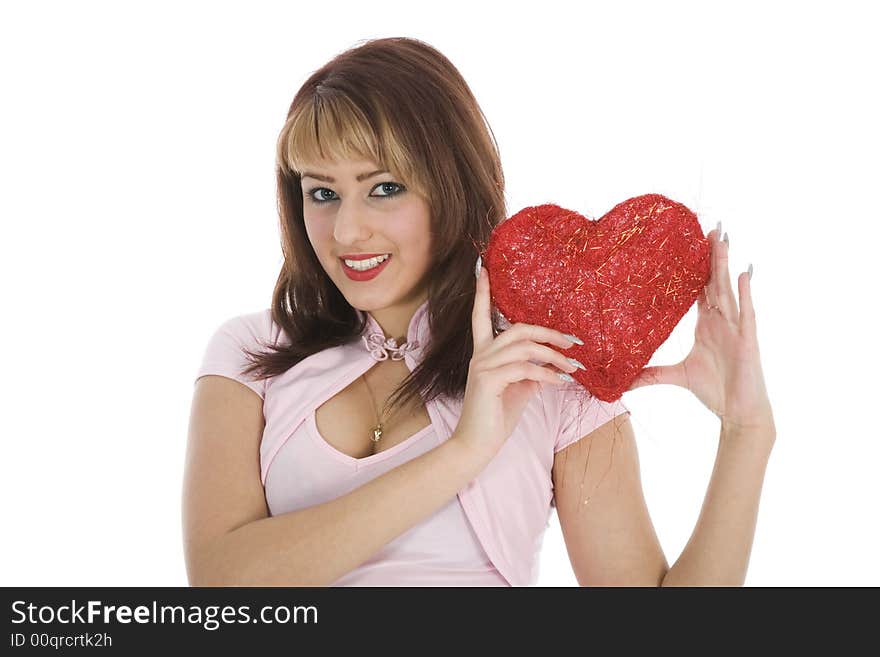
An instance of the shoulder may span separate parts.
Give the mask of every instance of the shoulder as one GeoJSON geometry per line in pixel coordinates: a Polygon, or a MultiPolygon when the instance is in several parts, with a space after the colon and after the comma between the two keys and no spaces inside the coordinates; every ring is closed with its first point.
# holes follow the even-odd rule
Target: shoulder
{"type": "Polygon", "coordinates": [[[216,326],[209,341],[229,345],[233,345],[253,351],[261,351],[269,345],[283,345],[290,344],[286,334],[281,326],[273,320],[272,309],[267,308],[261,310],[244,313],[229,317],[216,326]]]}
{"type": "Polygon", "coordinates": [[[201,362],[196,373],[196,379],[208,374],[220,375],[235,379],[251,388],[261,396],[265,397],[266,379],[258,380],[253,376],[244,374],[244,370],[253,362],[248,353],[257,353],[263,351],[266,346],[278,343],[283,330],[272,319],[271,309],[267,309],[235,315],[220,322],[208,339],[203,351],[201,362]]]}
{"type": "Polygon", "coordinates": [[[251,344],[255,346],[261,343],[276,343],[281,333],[281,327],[273,321],[271,309],[266,309],[245,313],[230,317],[220,323],[215,332],[224,334],[234,338],[242,344],[251,344]]]}
{"type": "Polygon", "coordinates": [[[554,442],[554,452],[558,452],[606,423],[616,416],[631,412],[621,399],[609,402],[599,399],[577,382],[560,385],[542,385],[542,399],[549,429],[554,442]]]}

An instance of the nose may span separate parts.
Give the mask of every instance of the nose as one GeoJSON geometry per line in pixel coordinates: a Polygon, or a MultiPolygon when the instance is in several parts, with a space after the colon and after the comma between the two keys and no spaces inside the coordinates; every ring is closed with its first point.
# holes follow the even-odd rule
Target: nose
{"type": "Polygon", "coordinates": [[[336,242],[342,245],[352,245],[369,240],[371,233],[367,214],[357,208],[355,204],[342,201],[337,212],[333,230],[333,235],[336,242]]]}

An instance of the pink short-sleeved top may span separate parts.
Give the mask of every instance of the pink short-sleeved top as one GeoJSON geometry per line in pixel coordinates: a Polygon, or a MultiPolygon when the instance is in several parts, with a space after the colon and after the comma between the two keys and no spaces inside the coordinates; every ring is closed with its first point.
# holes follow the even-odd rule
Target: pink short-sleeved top
{"type": "MultiPolygon", "coordinates": [[[[332,586],[508,586],[507,582],[492,564],[475,535],[456,495],[437,511],[387,544],[367,561],[335,582],[332,586]]],[[[265,483],[267,502],[272,516],[319,504],[345,494],[378,476],[434,448],[437,444],[432,425],[428,426],[388,449],[363,458],[354,458],[334,448],[321,436],[313,411],[277,453],[265,483]]]]}
{"type": "MultiPolygon", "coordinates": [[[[338,586],[461,586],[532,585],[536,582],[539,550],[553,504],[551,472],[553,455],[617,415],[629,412],[620,400],[608,403],[586,395],[577,383],[560,386],[541,384],[540,391],[529,403],[517,428],[483,472],[443,507],[389,543],[370,559],[332,584],[338,586]]],[[[393,468],[436,447],[451,436],[460,414],[460,401],[439,398],[425,404],[432,424],[391,448],[359,460],[337,450],[323,439],[315,421],[315,410],[376,363],[377,352],[370,353],[366,336],[381,334],[381,328],[369,312],[362,340],[314,354],[279,376],[257,381],[240,372],[248,364],[242,348],[259,351],[262,344],[285,342],[285,337],[268,310],[231,317],[211,336],[195,378],[212,373],[237,380],[262,397],[266,425],[261,443],[261,476],[270,513],[276,515],[325,502],[345,494],[393,468]]],[[[426,300],[411,319],[404,358],[411,371],[416,366],[430,337],[426,300]]]]}

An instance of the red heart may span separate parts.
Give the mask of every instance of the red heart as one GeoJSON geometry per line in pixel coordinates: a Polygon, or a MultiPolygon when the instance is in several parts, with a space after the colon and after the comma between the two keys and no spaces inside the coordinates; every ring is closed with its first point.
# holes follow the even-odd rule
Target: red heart
{"type": "Polygon", "coordinates": [[[578,359],[587,368],[571,375],[595,396],[609,402],[620,398],[697,298],[710,278],[710,246],[694,213],[685,206],[658,194],[647,194],[623,201],[598,220],[590,220],[578,213],[553,204],[528,207],[496,225],[482,260],[490,275],[491,294],[495,307],[511,323],[522,322],[546,326],[580,337],[586,344],[564,349],[551,346],[564,355],[578,359]]]}

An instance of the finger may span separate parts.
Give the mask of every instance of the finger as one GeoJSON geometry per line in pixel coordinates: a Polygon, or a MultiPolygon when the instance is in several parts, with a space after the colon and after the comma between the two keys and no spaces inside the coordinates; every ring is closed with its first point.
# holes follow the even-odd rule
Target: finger
{"type": "Polygon", "coordinates": [[[721,231],[713,230],[712,277],[710,289],[712,299],[711,304],[719,307],[725,317],[730,318],[737,318],[737,312],[731,284],[728,262],[728,244],[721,240],[721,231]]]}
{"type": "Polygon", "coordinates": [[[710,276],[703,290],[704,304],[702,310],[702,314],[706,315],[717,310],[712,306],[717,306],[719,311],[722,305],[719,303],[720,293],[718,256],[720,248],[720,238],[723,233],[717,228],[709,232],[708,237],[710,245],[710,276]]]}
{"type": "Polygon", "coordinates": [[[502,333],[496,338],[494,347],[500,348],[508,346],[514,342],[524,340],[539,343],[549,343],[567,349],[578,343],[571,340],[562,332],[549,327],[518,322],[502,333]]]}
{"type": "Polygon", "coordinates": [[[701,301],[698,305],[698,317],[707,316],[711,318],[712,315],[717,314],[725,317],[728,315],[722,315],[723,311],[722,305],[720,303],[716,303],[717,295],[714,291],[710,291],[709,284],[703,290],[701,301]]]}
{"type": "Polygon", "coordinates": [[[739,316],[739,326],[741,335],[754,337],[756,334],[756,323],[754,307],[751,294],[750,276],[748,272],[744,272],[739,275],[738,280],[739,305],[740,309],[739,316]]]}
{"type": "Polygon", "coordinates": [[[499,367],[510,362],[529,361],[536,361],[538,365],[551,364],[563,372],[572,373],[580,368],[553,348],[542,344],[523,340],[515,343],[504,349],[496,350],[484,359],[485,367],[490,368],[499,367]]]}
{"type": "Polygon", "coordinates": [[[657,366],[645,367],[633,381],[628,390],[633,390],[637,388],[650,385],[668,384],[688,388],[683,362],[677,364],[669,366],[657,366]]]}
{"type": "Polygon", "coordinates": [[[717,267],[715,261],[717,236],[719,232],[717,228],[708,233],[707,237],[709,242],[710,250],[709,260],[710,266],[709,277],[702,291],[702,303],[698,304],[699,308],[699,314],[702,315],[709,313],[709,308],[714,302],[713,300],[716,296],[715,290],[716,282],[716,273],[717,267]]]}
{"type": "Polygon", "coordinates": [[[494,338],[491,321],[490,290],[488,271],[482,266],[481,258],[478,258],[477,266],[480,275],[477,280],[472,315],[472,330],[475,354],[484,350],[491,344],[494,338]]]}
{"type": "Polygon", "coordinates": [[[710,288],[709,283],[704,287],[700,298],[697,303],[698,311],[698,318],[713,312],[714,311],[709,309],[712,302],[709,292],[710,288]]]}
{"type": "Polygon", "coordinates": [[[543,366],[521,361],[497,367],[485,373],[494,380],[494,387],[502,389],[508,384],[524,380],[561,384],[568,383],[558,375],[560,374],[548,366],[543,366]]]}
{"type": "Polygon", "coordinates": [[[659,382],[655,380],[654,373],[650,371],[652,368],[643,368],[633,380],[627,389],[627,391],[631,391],[641,387],[652,385],[659,382]]]}

